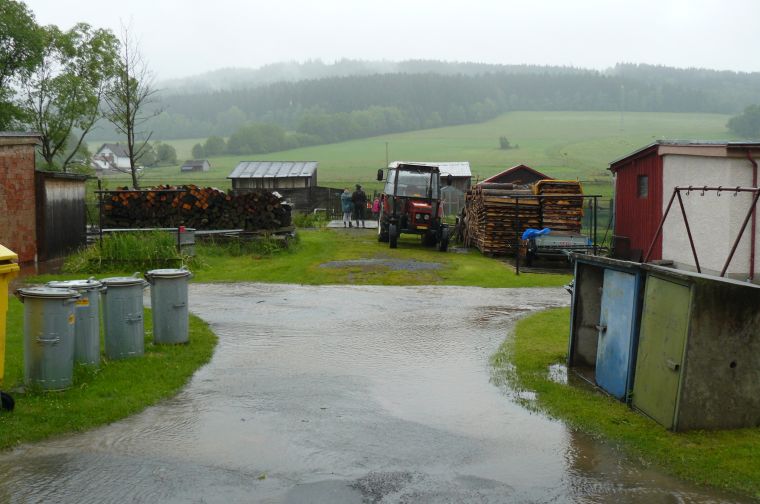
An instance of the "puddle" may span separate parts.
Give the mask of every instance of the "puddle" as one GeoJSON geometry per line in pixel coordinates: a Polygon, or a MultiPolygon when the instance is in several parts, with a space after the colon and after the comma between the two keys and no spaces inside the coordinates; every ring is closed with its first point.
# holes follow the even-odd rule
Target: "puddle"
{"type": "Polygon", "coordinates": [[[221,339],[211,363],[200,369],[179,395],[132,417],[92,431],[20,447],[0,454],[0,502],[330,502],[341,503],[536,502],[707,503],[742,501],[683,483],[621,457],[614,449],[521,406],[514,392],[489,382],[493,371],[488,362],[518,317],[535,310],[568,304],[568,297],[562,289],[488,289],[453,287],[302,286],[247,284],[191,285],[190,309],[210,323],[221,339]]]}
{"type": "Polygon", "coordinates": [[[568,384],[568,374],[566,365],[557,363],[549,366],[547,375],[548,379],[557,383],[564,384],[568,384]]]}

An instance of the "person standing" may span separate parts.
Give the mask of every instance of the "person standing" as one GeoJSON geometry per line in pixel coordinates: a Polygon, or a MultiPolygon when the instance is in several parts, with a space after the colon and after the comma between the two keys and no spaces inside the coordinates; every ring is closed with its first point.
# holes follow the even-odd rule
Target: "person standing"
{"type": "Polygon", "coordinates": [[[365,210],[367,202],[367,197],[360,184],[356,184],[356,189],[353,193],[351,197],[354,207],[355,215],[356,219],[357,227],[359,227],[361,221],[361,227],[364,228],[365,210]]]}
{"type": "Polygon", "coordinates": [[[372,216],[375,220],[379,217],[380,207],[380,199],[379,197],[375,197],[372,206],[372,216]]]}
{"type": "Polygon", "coordinates": [[[353,205],[352,200],[352,196],[348,188],[344,188],[344,192],[340,196],[343,215],[343,221],[344,227],[352,227],[351,219],[352,207],[353,205]]]}

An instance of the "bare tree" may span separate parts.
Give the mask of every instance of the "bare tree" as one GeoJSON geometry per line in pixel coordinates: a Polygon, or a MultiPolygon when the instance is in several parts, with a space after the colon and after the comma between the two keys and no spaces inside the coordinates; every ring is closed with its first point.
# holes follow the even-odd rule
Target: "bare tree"
{"type": "Polygon", "coordinates": [[[160,113],[160,109],[149,107],[156,97],[157,90],[153,86],[153,77],[146,63],[141,54],[138,46],[130,37],[130,28],[122,26],[121,45],[116,75],[111,86],[106,93],[105,100],[108,108],[105,115],[108,120],[112,123],[118,132],[126,136],[127,150],[130,161],[130,171],[132,179],[132,184],[135,189],[139,188],[137,164],[144,152],[153,131],[147,132],[141,130],[146,122],[160,113]]]}

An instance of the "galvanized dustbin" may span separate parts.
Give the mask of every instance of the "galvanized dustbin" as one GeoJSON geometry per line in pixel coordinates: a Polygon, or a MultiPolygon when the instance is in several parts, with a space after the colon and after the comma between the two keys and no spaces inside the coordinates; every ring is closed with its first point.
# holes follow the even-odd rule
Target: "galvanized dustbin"
{"type": "Polygon", "coordinates": [[[73,379],[75,311],[75,303],[81,296],[75,290],[44,287],[19,288],[15,293],[24,304],[24,379],[26,384],[39,386],[44,390],[60,390],[71,386],[73,379]]]}
{"type": "Polygon", "coordinates": [[[102,293],[106,356],[110,359],[119,359],[144,355],[144,349],[143,289],[148,285],[146,281],[136,276],[130,277],[114,277],[101,280],[106,289],[102,293]]]}
{"type": "Polygon", "coordinates": [[[189,270],[183,269],[157,269],[146,272],[145,277],[151,286],[151,303],[153,323],[154,343],[159,344],[172,344],[185,343],[189,342],[188,323],[188,281],[192,276],[189,270]]]}
{"type": "Polygon", "coordinates": [[[57,281],[47,282],[49,287],[76,290],[82,296],[75,302],[75,341],[74,358],[75,362],[90,365],[99,365],[100,359],[100,341],[99,294],[104,284],[93,279],[85,280],[57,281]]]}

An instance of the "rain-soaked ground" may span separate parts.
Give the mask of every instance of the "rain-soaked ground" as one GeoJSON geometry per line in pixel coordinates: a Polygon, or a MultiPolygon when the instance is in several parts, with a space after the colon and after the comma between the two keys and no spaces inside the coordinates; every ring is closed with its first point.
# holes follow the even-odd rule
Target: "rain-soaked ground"
{"type": "Polygon", "coordinates": [[[567,502],[630,503],[733,502],[737,501],[672,479],[627,460],[611,448],[513,403],[510,391],[490,382],[489,356],[498,348],[516,318],[536,309],[568,304],[568,294],[560,288],[503,290],[451,287],[312,287],[247,284],[193,285],[191,289],[191,310],[209,322],[221,339],[214,357],[175,398],[125,420],[89,432],[22,447],[0,454],[0,502],[98,502],[444,503],[567,502]]]}

